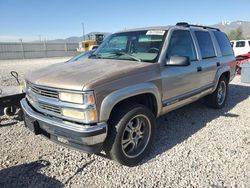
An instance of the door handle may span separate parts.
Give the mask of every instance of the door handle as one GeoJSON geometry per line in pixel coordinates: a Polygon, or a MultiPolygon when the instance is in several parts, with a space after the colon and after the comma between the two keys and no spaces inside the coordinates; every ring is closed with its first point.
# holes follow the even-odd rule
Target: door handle
{"type": "Polygon", "coordinates": [[[218,68],[220,66],[220,62],[218,62],[216,64],[218,68]]]}
{"type": "Polygon", "coordinates": [[[197,67],[197,72],[198,72],[202,71],[202,67],[200,66],[201,67],[197,67]]]}

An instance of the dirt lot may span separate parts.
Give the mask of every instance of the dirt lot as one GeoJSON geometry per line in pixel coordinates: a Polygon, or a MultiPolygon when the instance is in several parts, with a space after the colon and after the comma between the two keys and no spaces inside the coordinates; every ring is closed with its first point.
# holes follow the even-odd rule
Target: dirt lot
{"type": "MultiPolygon", "coordinates": [[[[224,109],[220,110],[209,109],[200,101],[172,112],[158,119],[156,139],[153,151],[149,154],[141,165],[131,168],[121,166],[107,159],[94,155],[88,156],[83,153],[59,146],[51,142],[40,136],[35,136],[24,127],[23,123],[16,120],[9,120],[4,116],[0,116],[0,141],[1,145],[0,156],[0,187],[121,187],[198,187],[250,187],[250,96],[250,85],[242,84],[238,75],[230,85],[228,102],[224,109]]],[[[67,58],[55,59],[0,61],[0,87],[15,83],[8,74],[10,70],[16,70],[20,72],[22,77],[25,72],[57,62],[65,61],[67,58]]]]}

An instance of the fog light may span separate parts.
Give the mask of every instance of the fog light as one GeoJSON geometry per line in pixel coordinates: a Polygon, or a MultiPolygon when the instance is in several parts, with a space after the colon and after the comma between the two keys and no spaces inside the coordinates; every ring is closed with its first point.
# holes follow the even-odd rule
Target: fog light
{"type": "Polygon", "coordinates": [[[84,111],[76,109],[67,108],[63,108],[62,110],[62,114],[63,116],[72,118],[82,120],[86,123],[96,122],[97,118],[97,114],[96,110],[88,110],[84,111]]]}
{"type": "Polygon", "coordinates": [[[62,114],[65,116],[77,119],[85,119],[85,113],[82,111],[74,109],[67,108],[63,108],[62,110],[62,114]]]}

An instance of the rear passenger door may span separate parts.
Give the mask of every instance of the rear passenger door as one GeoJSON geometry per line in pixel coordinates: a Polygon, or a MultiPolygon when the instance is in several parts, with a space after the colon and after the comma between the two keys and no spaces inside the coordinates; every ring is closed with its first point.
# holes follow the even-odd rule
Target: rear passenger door
{"type": "Polygon", "coordinates": [[[218,66],[220,66],[220,62],[217,56],[214,44],[211,36],[209,32],[207,31],[199,30],[195,30],[194,33],[196,39],[197,45],[199,49],[199,53],[198,72],[197,76],[199,81],[200,87],[201,88],[208,89],[214,85],[214,80],[218,66]]]}
{"type": "Polygon", "coordinates": [[[231,67],[230,72],[231,70],[230,75],[235,75],[235,58],[233,50],[231,46],[228,38],[226,34],[222,32],[218,31],[213,31],[213,34],[218,44],[218,56],[220,59],[219,63],[220,61],[221,66],[227,66],[229,65],[231,67]]]}

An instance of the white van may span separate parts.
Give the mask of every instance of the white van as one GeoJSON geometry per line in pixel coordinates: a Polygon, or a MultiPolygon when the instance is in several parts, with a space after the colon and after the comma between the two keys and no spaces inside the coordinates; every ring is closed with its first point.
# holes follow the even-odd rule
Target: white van
{"type": "Polygon", "coordinates": [[[236,56],[248,53],[250,52],[250,39],[246,40],[234,40],[230,41],[231,45],[233,48],[235,55],[236,56]]]}

